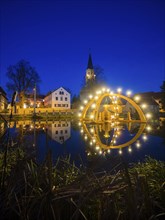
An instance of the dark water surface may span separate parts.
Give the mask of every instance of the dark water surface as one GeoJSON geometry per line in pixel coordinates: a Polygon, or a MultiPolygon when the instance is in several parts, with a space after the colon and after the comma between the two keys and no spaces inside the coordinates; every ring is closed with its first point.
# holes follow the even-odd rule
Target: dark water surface
{"type": "MultiPolygon", "coordinates": [[[[110,169],[113,165],[115,161],[125,160],[128,163],[144,161],[146,155],[159,160],[165,161],[165,125],[164,121],[159,121],[150,125],[134,123],[133,124],[119,123],[104,124],[100,125],[92,124],[85,124],[75,121],[35,121],[18,121],[10,124],[10,134],[13,138],[13,141],[22,140],[25,146],[29,147],[29,151],[34,151],[35,160],[40,163],[44,161],[47,151],[51,150],[54,162],[59,156],[64,157],[70,156],[72,161],[75,161],[76,164],[84,163],[85,166],[96,168],[106,168],[110,169]]],[[[4,125],[1,122],[1,131],[4,125]]]]}

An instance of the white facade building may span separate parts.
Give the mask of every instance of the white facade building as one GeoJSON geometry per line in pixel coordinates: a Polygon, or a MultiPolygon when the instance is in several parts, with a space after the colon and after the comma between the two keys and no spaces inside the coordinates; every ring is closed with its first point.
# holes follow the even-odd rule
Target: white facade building
{"type": "Polygon", "coordinates": [[[58,88],[60,89],[55,90],[51,93],[45,97],[44,102],[45,107],[50,107],[56,109],[54,110],[59,110],[70,109],[71,107],[71,96],[69,92],[67,91],[62,87],[58,88]]]}

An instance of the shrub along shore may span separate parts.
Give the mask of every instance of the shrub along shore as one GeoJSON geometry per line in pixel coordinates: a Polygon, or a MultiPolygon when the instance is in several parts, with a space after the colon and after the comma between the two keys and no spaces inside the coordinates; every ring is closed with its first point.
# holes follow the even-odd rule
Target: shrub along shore
{"type": "Polygon", "coordinates": [[[53,164],[51,151],[48,151],[45,160],[42,164],[37,164],[35,160],[27,157],[23,149],[19,147],[6,146],[1,146],[0,163],[0,191],[1,203],[0,207],[1,215],[1,219],[22,219],[26,220],[33,219],[88,219],[92,220],[117,219],[163,219],[165,216],[165,193],[164,189],[165,185],[165,166],[164,162],[158,161],[150,158],[146,158],[145,162],[135,164],[130,167],[122,163],[118,164],[118,169],[114,168],[107,172],[95,172],[82,164],[78,167],[71,161],[69,156],[64,158],[59,158],[53,164]]]}

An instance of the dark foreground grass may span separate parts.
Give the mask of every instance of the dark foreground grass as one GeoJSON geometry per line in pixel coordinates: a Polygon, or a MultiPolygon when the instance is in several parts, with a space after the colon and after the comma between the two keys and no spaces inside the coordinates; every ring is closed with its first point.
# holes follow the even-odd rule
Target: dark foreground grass
{"type": "Polygon", "coordinates": [[[69,157],[65,158],[59,158],[53,166],[53,164],[50,150],[43,164],[37,164],[34,160],[25,158],[23,151],[19,149],[13,151],[8,149],[7,156],[5,155],[6,151],[1,151],[0,158],[0,207],[1,219],[21,219],[26,220],[34,219],[47,220],[56,219],[61,220],[74,219],[105,220],[110,219],[114,220],[119,219],[125,220],[132,219],[139,219],[143,220],[148,219],[163,219],[165,216],[165,193],[164,189],[165,185],[165,168],[164,163],[150,158],[146,158],[145,162],[136,164],[129,168],[124,165],[122,169],[115,173],[114,172],[95,173],[83,166],[79,168],[75,166],[73,162],[71,162],[69,157]]]}

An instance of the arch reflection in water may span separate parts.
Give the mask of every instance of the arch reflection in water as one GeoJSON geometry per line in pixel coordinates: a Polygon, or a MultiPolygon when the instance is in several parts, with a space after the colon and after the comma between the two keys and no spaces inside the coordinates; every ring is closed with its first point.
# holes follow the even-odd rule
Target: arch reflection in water
{"type": "Polygon", "coordinates": [[[62,144],[67,140],[70,138],[71,134],[71,123],[68,121],[55,121],[54,123],[50,124],[47,125],[47,133],[51,138],[52,139],[61,144],[62,144]]]}
{"type": "Polygon", "coordinates": [[[122,149],[128,147],[128,152],[132,152],[132,149],[135,145],[137,149],[138,148],[142,145],[142,142],[146,141],[148,137],[147,136],[148,133],[151,129],[151,127],[145,123],[121,123],[117,121],[113,121],[115,122],[108,123],[96,124],[81,122],[79,122],[80,130],[81,133],[86,141],[88,141],[89,147],[90,145],[90,150],[97,152],[100,154],[104,153],[110,153],[111,148],[112,149],[117,149],[119,150],[119,154],[122,154],[122,149]]]}

